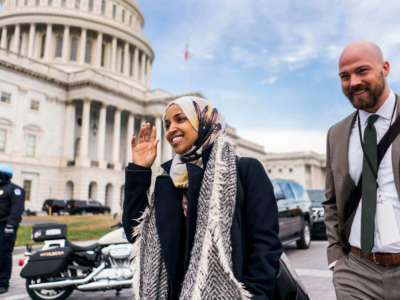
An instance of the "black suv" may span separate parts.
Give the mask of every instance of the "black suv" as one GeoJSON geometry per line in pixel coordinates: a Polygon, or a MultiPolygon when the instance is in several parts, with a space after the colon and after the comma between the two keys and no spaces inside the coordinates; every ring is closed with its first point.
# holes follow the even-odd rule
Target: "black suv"
{"type": "Polygon", "coordinates": [[[88,208],[88,212],[90,212],[94,214],[109,214],[111,211],[110,207],[102,204],[98,201],[94,200],[91,200],[87,201],[88,208]]]}
{"type": "Polygon", "coordinates": [[[67,203],[67,209],[68,213],[72,215],[77,214],[83,214],[88,213],[99,214],[110,213],[111,211],[109,206],[103,205],[99,202],[95,200],[87,200],[89,201],[81,200],[68,200],[67,203]]]}
{"type": "Polygon", "coordinates": [[[326,227],[324,221],[324,209],[322,206],[322,202],[325,201],[325,191],[322,189],[308,189],[307,192],[311,201],[312,201],[312,215],[313,225],[311,229],[311,233],[313,238],[322,238],[326,239],[326,227]]]}
{"type": "Polygon", "coordinates": [[[279,212],[279,235],[281,242],[285,245],[295,241],[298,249],[305,249],[309,248],[311,241],[312,212],[310,199],[302,186],[298,183],[292,180],[280,179],[273,179],[272,182],[279,212]]]}
{"type": "Polygon", "coordinates": [[[56,214],[55,213],[59,215],[64,214],[66,211],[66,204],[67,204],[66,200],[50,199],[46,199],[44,202],[42,207],[42,211],[45,211],[48,215],[52,214],[56,214]]]}

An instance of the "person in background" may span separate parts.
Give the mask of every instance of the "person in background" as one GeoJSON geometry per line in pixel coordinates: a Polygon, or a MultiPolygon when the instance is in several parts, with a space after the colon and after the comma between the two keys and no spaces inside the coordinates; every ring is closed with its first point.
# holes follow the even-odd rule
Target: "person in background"
{"type": "Polygon", "coordinates": [[[8,291],[12,268],[12,254],[17,234],[18,227],[21,220],[21,216],[24,210],[24,206],[25,194],[22,188],[11,182],[13,174],[11,167],[5,164],[0,164],[0,294],[5,293],[8,291]]]}
{"type": "Polygon", "coordinates": [[[400,174],[399,170],[400,160],[400,137],[395,139],[383,156],[378,145],[388,131],[394,133],[392,126],[400,116],[399,99],[388,86],[387,79],[390,69],[389,63],[384,60],[381,50],[376,44],[368,41],[356,41],[347,46],[343,51],[339,60],[339,73],[343,92],[356,110],[345,119],[331,127],[328,133],[327,140],[326,197],[324,204],[328,243],[328,261],[333,273],[333,282],[338,300],[360,299],[365,300],[375,299],[396,300],[400,299],[400,290],[398,286],[400,279],[400,174]],[[382,158],[379,165],[378,157],[382,158]]]}
{"type": "Polygon", "coordinates": [[[167,107],[163,118],[166,138],[175,152],[174,158],[162,165],[163,173],[156,178],[153,196],[148,200],[147,195],[151,182],[152,173],[151,169],[157,154],[156,128],[146,124],[132,140],[132,161],[126,169],[125,198],[123,209],[123,223],[125,232],[130,242],[134,242],[135,255],[133,288],[136,299],[241,299],[272,300],[282,247],[278,237],[278,213],[272,185],[259,161],[253,158],[243,157],[237,160],[234,147],[224,135],[225,123],[218,111],[205,99],[188,96],[173,100],[167,107]],[[237,194],[242,192],[244,197],[240,199],[237,194]]]}

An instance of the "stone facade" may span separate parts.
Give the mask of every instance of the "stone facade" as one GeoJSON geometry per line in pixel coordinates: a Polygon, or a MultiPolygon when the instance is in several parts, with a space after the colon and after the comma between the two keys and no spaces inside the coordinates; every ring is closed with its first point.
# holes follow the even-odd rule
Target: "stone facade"
{"type": "MultiPolygon", "coordinates": [[[[130,146],[131,136],[137,132],[143,122],[150,122],[157,127],[157,133],[160,140],[156,165],[173,157],[172,149],[164,138],[161,118],[163,110],[169,102],[179,96],[159,90],[151,90],[151,65],[154,59],[153,50],[141,32],[145,19],[133,0],[3,0],[0,15],[0,162],[9,163],[14,169],[14,182],[24,187],[27,192],[26,208],[38,211],[46,198],[71,199],[95,199],[111,206],[113,212],[120,212],[123,199],[124,174],[123,169],[131,159],[130,146]]],[[[228,134],[240,155],[254,156],[262,160],[265,153],[263,147],[241,139],[233,128],[228,128],[228,134]]],[[[203,96],[199,93],[191,93],[187,95],[203,96]]]]}
{"type": "Polygon", "coordinates": [[[293,152],[291,153],[266,153],[264,160],[264,165],[270,178],[278,178],[295,180],[301,184],[307,189],[323,189],[325,185],[326,165],[326,160],[325,156],[314,152],[293,152]]]}

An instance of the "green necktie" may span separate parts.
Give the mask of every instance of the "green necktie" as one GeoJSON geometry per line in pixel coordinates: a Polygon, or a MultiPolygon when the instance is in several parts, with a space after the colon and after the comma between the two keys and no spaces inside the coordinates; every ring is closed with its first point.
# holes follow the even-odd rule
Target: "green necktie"
{"type": "Polygon", "coordinates": [[[377,163],[377,136],[374,124],[378,117],[378,115],[371,115],[368,119],[368,123],[364,131],[364,153],[362,173],[362,205],[361,228],[361,250],[368,256],[373,248],[374,242],[375,221],[375,217],[377,197],[377,190],[376,175],[378,170],[377,163]]]}

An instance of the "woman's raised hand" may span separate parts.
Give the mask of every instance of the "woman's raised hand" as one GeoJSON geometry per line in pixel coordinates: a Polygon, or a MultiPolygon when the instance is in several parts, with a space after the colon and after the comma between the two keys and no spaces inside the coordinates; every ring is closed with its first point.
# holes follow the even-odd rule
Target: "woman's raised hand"
{"type": "Polygon", "coordinates": [[[146,123],[140,130],[138,137],[134,136],[133,135],[131,143],[132,155],[132,162],[137,165],[148,168],[150,168],[154,162],[157,155],[157,145],[159,141],[156,138],[156,126],[151,127],[150,123],[146,123]]]}

